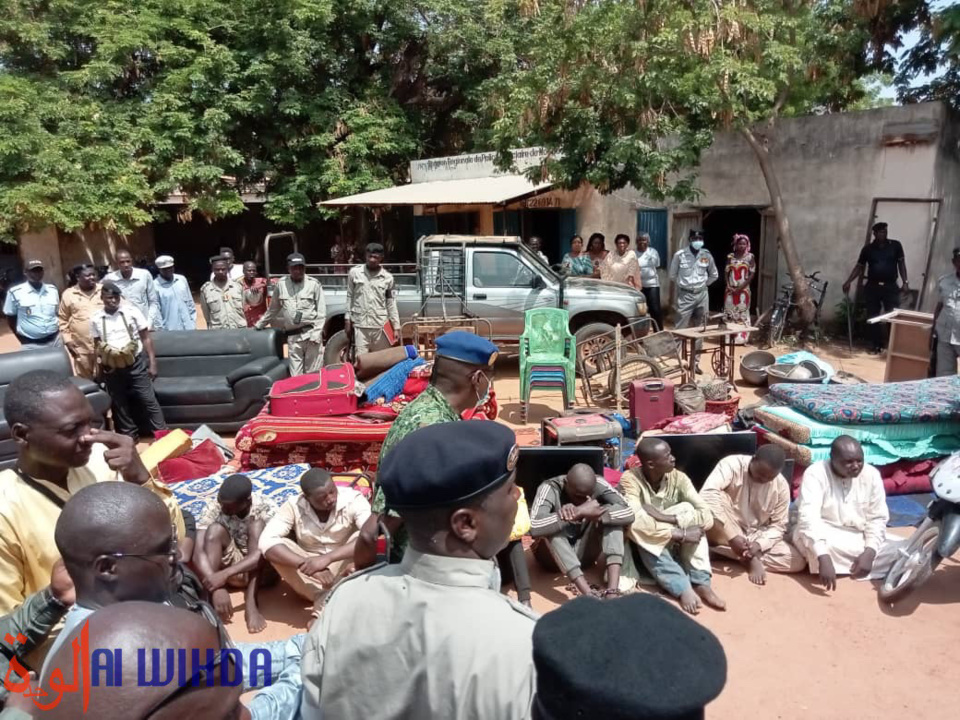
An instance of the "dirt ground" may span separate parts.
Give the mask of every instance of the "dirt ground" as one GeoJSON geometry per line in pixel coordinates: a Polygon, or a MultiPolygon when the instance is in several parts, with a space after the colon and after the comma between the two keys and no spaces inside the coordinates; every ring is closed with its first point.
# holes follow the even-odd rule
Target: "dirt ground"
{"type": "MultiPolygon", "coordinates": [[[[960,641],[960,562],[948,559],[922,589],[901,604],[891,608],[879,604],[874,584],[842,579],[836,591],[829,594],[815,585],[809,575],[771,576],[764,588],[751,585],[739,565],[714,563],[714,588],[729,604],[725,613],[704,609],[697,619],[719,636],[728,657],[728,681],[724,692],[707,710],[710,720],[774,719],[861,720],[943,718],[942,703],[935,702],[935,677],[948,677],[952,661],[947,649],[960,641]]],[[[303,630],[308,620],[307,604],[279,585],[263,592],[261,606],[269,625],[263,633],[250,637],[243,623],[242,593],[233,594],[238,610],[228,627],[236,641],[281,639],[303,630]]],[[[883,381],[883,360],[830,345],[816,351],[823,359],[868,381],[883,381]]],[[[519,427],[519,387],[516,362],[507,360],[498,366],[495,384],[501,408],[501,421],[519,427]]],[[[534,608],[547,613],[569,598],[563,577],[545,573],[529,558],[534,588],[534,608]]],[[[537,428],[541,418],[559,413],[559,395],[535,392],[527,428],[537,428]]],[[[0,333],[0,353],[16,349],[17,343],[5,329],[0,333]]],[[[742,405],[753,402],[759,390],[742,386],[742,405]]]]}

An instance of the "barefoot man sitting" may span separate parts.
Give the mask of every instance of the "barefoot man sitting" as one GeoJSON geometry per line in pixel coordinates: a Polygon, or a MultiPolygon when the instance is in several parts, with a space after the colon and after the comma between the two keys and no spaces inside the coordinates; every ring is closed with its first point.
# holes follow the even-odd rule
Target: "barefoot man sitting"
{"type": "Polygon", "coordinates": [[[882,576],[894,560],[896,545],[885,544],[887,523],[889,516],[883,483],[877,468],[864,463],[863,447],[852,437],[843,435],[832,441],[830,459],[816,462],[805,471],[798,500],[799,518],[793,541],[809,563],[810,572],[818,575],[825,589],[836,590],[836,575],[851,575],[855,577],[882,576]]]}
{"type": "Polygon", "coordinates": [[[758,585],[766,584],[766,571],[789,573],[802,571],[806,564],[802,555],[785,539],[789,516],[790,488],[781,473],[785,459],[784,451],[776,445],[763,445],[752,455],[733,455],[722,458],[699,491],[714,516],[714,523],[707,536],[716,554],[739,561],[748,569],[750,581],[758,585]]]}
{"type": "Polygon", "coordinates": [[[656,438],[645,438],[638,443],[636,451],[641,465],[624,473],[619,488],[635,515],[635,520],[627,530],[627,536],[635,546],[642,564],[666,592],[679,599],[682,608],[689,613],[697,615],[701,606],[700,600],[717,610],[726,610],[726,603],[710,588],[711,572],[706,531],[712,527],[713,517],[710,509],[696,491],[689,477],[676,469],[674,457],[667,443],[656,438]]]}
{"type": "Polygon", "coordinates": [[[207,590],[212,592],[212,603],[223,621],[229,621],[234,611],[227,588],[241,588],[245,590],[245,620],[249,633],[257,633],[266,628],[266,622],[258,607],[258,592],[263,583],[278,578],[270,563],[265,560],[257,544],[266,524],[277,511],[276,506],[252,491],[252,483],[245,475],[235,474],[226,478],[220,488],[216,499],[208,502],[198,522],[200,530],[194,562],[207,590]]]}

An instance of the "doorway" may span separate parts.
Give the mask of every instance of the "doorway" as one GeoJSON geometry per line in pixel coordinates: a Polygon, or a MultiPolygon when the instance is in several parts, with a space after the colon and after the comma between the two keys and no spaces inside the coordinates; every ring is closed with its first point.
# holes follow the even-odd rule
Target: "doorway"
{"type": "Polygon", "coordinates": [[[559,264],[564,254],[569,251],[571,237],[576,231],[576,217],[574,209],[524,209],[521,213],[522,238],[525,242],[529,237],[535,235],[540,237],[542,241],[541,251],[547,256],[551,264],[559,264]]]}
{"type": "Polygon", "coordinates": [[[759,299],[757,291],[760,272],[761,255],[760,248],[761,242],[762,218],[760,209],[753,207],[736,207],[732,208],[716,208],[704,209],[703,216],[704,247],[710,251],[715,260],[719,274],[719,280],[709,287],[709,303],[711,312],[719,312],[723,310],[726,284],[725,279],[725,269],[727,257],[732,251],[732,239],[734,234],[746,234],[750,239],[751,251],[755,258],[758,266],[751,283],[751,315],[756,314],[759,299]]]}

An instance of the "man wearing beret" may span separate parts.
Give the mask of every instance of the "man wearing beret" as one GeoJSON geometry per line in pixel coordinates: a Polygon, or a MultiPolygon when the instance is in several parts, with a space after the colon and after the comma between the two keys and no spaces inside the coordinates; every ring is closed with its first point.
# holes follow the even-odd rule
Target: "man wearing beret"
{"type": "Polygon", "coordinates": [[[579,720],[587,717],[608,720],[703,720],[705,706],[719,695],[726,681],[727,661],[721,644],[711,632],[664,601],[649,594],[635,594],[604,603],[592,598],[577,598],[538,620],[533,637],[533,659],[537,676],[532,718],[536,720],[579,720]],[[611,662],[611,648],[617,648],[617,662],[611,662]]]}
{"type": "Polygon", "coordinates": [[[385,565],[352,576],[333,589],[319,622],[310,631],[303,654],[304,699],[300,709],[303,719],[332,718],[339,720],[399,720],[403,718],[455,718],[459,720],[507,720],[528,718],[534,687],[532,639],[536,616],[521,605],[489,588],[496,554],[506,546],[512,530],[519,494],[514,478],[518,452],[513,431],[494,421],[438,424],[418,430],[399,442],[386,458],[377,476],[389,506],[401,512],[410,536],[410,546],[399,565],[385,565]]]}
{"type": "MultiPolygon", "coordinates": [[[[378,464],[382,467],[387,454],[405,437],[416,430],[434,424],[460,421],[463,412],[483,406],[488,400],[493,380],[493,366],[498,354],[498,347],[489,341],[470,332],[454,331],[439,337],[436,342],[436,356],[429,386],[398,415],[383,443],[378,464]]],[[[362,569],[376,561],[376,544],[378,533],[378,521],[382,521],[393,538],[391,562],[399,562],[407,543],[407,537],[398,514],[387,509],[384,493],[378,485],[372,506],[374,515],[362,531],[356,547],[355,566],[362,569]]]]}

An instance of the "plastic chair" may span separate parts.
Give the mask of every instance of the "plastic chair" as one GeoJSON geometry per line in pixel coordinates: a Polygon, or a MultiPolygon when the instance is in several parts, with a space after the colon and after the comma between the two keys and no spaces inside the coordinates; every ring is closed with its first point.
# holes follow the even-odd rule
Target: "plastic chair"
{"type": "Polygon", "coordinates": [[[575,365],[576,343],[574,335],[569,331],[569,314],[566,310],[555,308],[539,308],[526,311],[524,332],[520,335],[520,372],[522,408],[521,421],[526,423],[531,392],[534,388],[546,390],[559,390],[563,393],[564,409],[572,406],[575,396],[575,365]]]}

